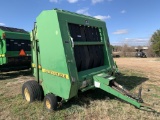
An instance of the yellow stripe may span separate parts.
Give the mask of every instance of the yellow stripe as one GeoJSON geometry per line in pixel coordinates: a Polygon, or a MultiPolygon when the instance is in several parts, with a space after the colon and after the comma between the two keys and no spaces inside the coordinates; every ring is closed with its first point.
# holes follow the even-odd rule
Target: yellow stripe
{"type": "Polygon", "coordinates": [[[69,79],[69,76],[66,74],[61,73],[49,70],[45,69],[42,68],[42,72],[54,75],[55,76],[61,77],[67,79],[69,79]]]}
{"type": "MultiPolygon", "coordinates": [[[[33,62],[32,64],[32,67],[35,68],[36,68],[36,66],[33,62]]],[[[40,65],[37,67],[40,69],[42,69],[42,66],[40,65]]]]}
{"type": "Polygon", "coordinates": [[[32,67],[35,68],[37,66],[33,63],[32,62],[32,67]]]}
{"type": "Polygon", "coordinates": [[[0,57],[5,57],[5,54],[0,54],[0,57]]]}
{"type": "MultiPolygon", "coordinates": [[[[41,68],[43,73],[47,73],[55,76],[61,77],[66,79],[70,79],[69,78],[68,74],[65,74],[53,71],[42,68],[41,64],[40,66],[39,64],[39,68],[40,70],[41,68]]],[[[32,67],[35,68],[36,68],[36,66],[33,62],[32,64],[32,67]]]]}
{"type": "Polygon", "coordinates": [[[42,66],[40,65],[37,67],[40,69],[42,69],[42,66]]]}

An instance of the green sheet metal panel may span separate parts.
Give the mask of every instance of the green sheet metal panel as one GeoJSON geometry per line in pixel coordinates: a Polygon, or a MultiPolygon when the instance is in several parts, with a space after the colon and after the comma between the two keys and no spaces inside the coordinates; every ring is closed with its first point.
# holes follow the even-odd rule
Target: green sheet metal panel
{"type": "Polygon", "coordinates": [[[17,39],[30,40],[30,36],[29,33],[22,33],[10,32],[6,32],[8,31],[4,32],[6,37],[6,38],[17,39]]]}
{"type": "MultiPolygon", "coordinates": [[[[52,11],[44,11],[38,16],[37,21],[37,34],[36,38],[38,39],[39,49],[40,52],[39,57],[41,61],[39,61],[39,63],[42,67],[42,73],[40,80],[42,81],[42,85],[44,90],[45,95],[46,94],[51,92],[63,98],[68,99],[69,97],[70,89],[71,85],[70,82],[70,78],[66,77],[65,79],[63,76],[60,75],[69,75],[68,69],[66,61],[66,56],[64,52],[64,49],[62,41],[61,33],[58,20],[56,11],[52,11]]],[[[33,62],[35,62],[36,61],[34,55],[33,58],[33,62]]]]}

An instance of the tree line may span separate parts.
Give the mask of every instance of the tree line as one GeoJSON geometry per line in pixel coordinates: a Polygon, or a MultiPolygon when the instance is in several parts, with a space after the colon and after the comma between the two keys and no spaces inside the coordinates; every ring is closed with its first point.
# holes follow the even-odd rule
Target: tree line
{"type": "MultiPolygon", "coordinates": [[[[149,45],[146,47],[149,49],[145,50],[144,50],[148,57],[160,57],[160,30],[156,30],[152,35],[149,41],[149,45]]],[[[113,54],[117,54],[124,57],[133,57],[135,55],[136,51],[135,46],[129,46],[126,44],[125,44],[121,46],[116,45],[116,46],[111,45],[111,49],[113,54]]],[[[137,49],[141,49],[144,47],[142,46],[136,46],[137,49]]]]}
{"type": "Polygon", "coordinates": [[[153,34],[150,40],[151,45],[150,43],[150,45],[153,50],[154,53],[159,57],[160,57],[160,29],[155,32],[153,34]]]}

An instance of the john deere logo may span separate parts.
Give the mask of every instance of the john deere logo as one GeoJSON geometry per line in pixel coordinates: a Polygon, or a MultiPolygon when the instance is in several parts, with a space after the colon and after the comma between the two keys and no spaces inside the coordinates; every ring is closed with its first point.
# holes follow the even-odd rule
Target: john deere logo
{"type": "Polygon", "coordinates": [[[85,24],[88,25],[89,23],[89,21],[87,20],[85,20],[85,24]]]}

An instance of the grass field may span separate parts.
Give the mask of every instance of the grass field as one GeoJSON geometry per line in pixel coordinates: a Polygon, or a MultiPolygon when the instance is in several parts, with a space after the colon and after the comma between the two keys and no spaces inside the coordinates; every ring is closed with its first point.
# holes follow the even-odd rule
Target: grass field
{"type": "MultiPolygon", "coordinates": [[[[19,72],[13,72],[6,74],[1,72],[0,81],[0,120],[10,120],[23,119],[52,120],[56,119],[69,120],[125,120],[129,119],[130,120],[160,120],[160,114],[151,112],[144,111],[140,110],[129,104],[124,102],[105,92],[101,90],[97,89],[88,91],[84,93],[80,93],[77,98],[72,99],[66,103],[60,108],[57,111],[50,113],[45,110],[43,106],[43,102],[35,102],[30,104],[25,101],[22,97],[21,92],[21,86],[25,81],[35,79],[31,75],[31,71],[23,71],[19,72]]],[[[142,93],[142,97],[146,103],[151,104],[156,111],[160,113],[160,59],[156,58],[116,58],[115,60],[120,69],[121,75],[117,76],[117,82],[124,86],[132,92],[137,93],[139,88],[142,84],[143,88],[142,93]]]]}

